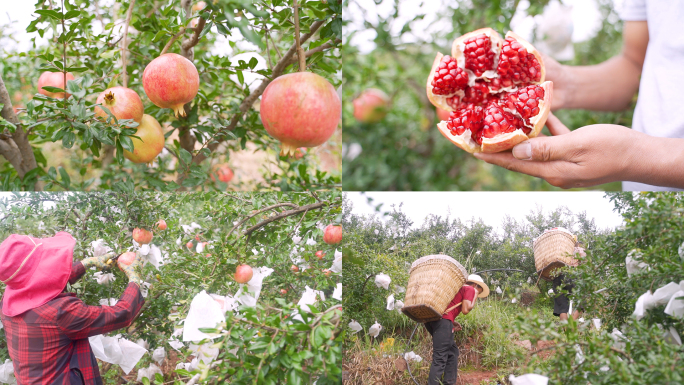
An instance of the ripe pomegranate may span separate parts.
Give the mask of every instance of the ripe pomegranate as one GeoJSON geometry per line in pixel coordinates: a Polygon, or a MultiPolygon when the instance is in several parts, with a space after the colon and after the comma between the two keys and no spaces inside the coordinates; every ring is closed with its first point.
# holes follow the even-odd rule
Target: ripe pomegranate
{"type": "Polygon", "coordinates": [[[550,108],[553,85],[551,81],[544,82],[545,71],[542,58],[533,46],[513,32],[508,32],[504,40],[492,28],[484,28],[463,35],[453,42],[451,56],[437,54],[426,87],[429,100],[437,107],[450,112],[448,117],[440,116],[439,132],[459,147],[469,152],[498,152],[507,150],[523,141],[537,136],[545,124],[550,108]]]}
{"type": "Polygon", "coordinates": [[[236,269],[236,271],[234,275],[236,282],[241,283],[246,283],[252,279],[253,275],[253,271],[251,267],[250,266],[245,264],[240,264],[236,269]]]}
{"type": "Polygon", "coordinates": [[[328,269],[324,269],[323,272],[326,277],[328,277],[333,273],[328,269]]]}
{"type": "Polygon", "coordinates": [[[200,235],[196,235],[195,238],[196,241],[200,241],[201,237],[200,239],[200,235]]]}
{"type": "Polygon", "coordinates": [[[199,75],[197,70],[193,63],[184,57],[174,53],[167,53],[158,57],[148,64],[143,72],[142,81],[145,92],[150,100],[157,106],[161,108],[168,108],[173,109],[175,116],[186,116],[184,105],[192,100],[196,95],[199,89],[199,75]]]}
{"type": "Polygon", "coordinates": [[[295,159],[299,159],[303,158],[306,153],[306,149],[305,147],[301,147],[296,149],[294,155],[295,159]]]}
{"type": "Polygon", "coordinates": [[[161,126],[155,118],[149,115],[144,114],[135,134],[141,139],[131,138],[134,148],[134,152],[124,151],[124,157],[135,163],[150,163],[161,153],[165,145],[165,137],[161,126]]]}
{"type": "Polygon", "coordinates": [[[122,265],[123,266],[127,266],[131,265],[134,261],[136,257],[136,253],[134,252],[128,252],[121,254],[117,260],[117,264],[119,268],[123,271],[122,265]]]}
{"type": "Polygon", "coordinates": [[[324,77],[308,72],[297,72],[278,77],[267,86],[262,96],[260,111],[261,120],[267,132],[273,137],[281,142],[281,155],[293,155],[298,147],[313,147],[323,144],[331,137],[338,125],[341,115],[341,101],[334,88],[324,77]]]}
{"type": "Polygon", "coordinates": [[[379,89],[369,88],[361,93],[357,98],[353,100],[354,116],[357,121],[364,123],[376,123],[384,119],[388,111],[390,103],[390,99],[389,96],[379,89]]]}
{"type": "Polygon", "coordinates": [[[342,239],[342,226],[328,225],[324,231],[324,235],[323,239],[325,243],[332,245],[339,243],[342,239]]]}
{"type": "MultiPolygon", "coordinates": [[[[44,86],[49,86],[58,88],[62,89],[66,89],[66,85],[64,81],[64,74],[61,72],[43,72],[39,77],[37,86],[39,93],[52,98],[64,98],[64,92],[58,92],[54,93],[43,89],[44,86]]],[[[67,73],[66,78],[67,82],[70,80],[75,80],[75,77],[71,73],[67,73]]],[[[68,98],[71,94],[67,93],[68,98]]]]}
{"type": "Polygon", "coordinates": [[[286,289],[282,289],[280,290],[281,294],[285,295],[286,294],[287,294],[288,291],[286,289]]]}
{"type": "Polygon", "coordinates": [[[193,12],[201,10],[206,7],[206,3],[203,1],[199,1],[199,2],[195,4],[192,6],[192,10],[193,12]]]}
{"type": "Polygon", "coordinates": [[[160,230],[165,230],[167,229],[167,225],[165,221],[166,220],[161,219],[154,225],[160,230]]]}
{"type": "Polygon", "coordinates": [[[186,246],[188,249],[192,249],[193,245],[193,244],[190,240],[186,245],[186,246]]]}
{"type": "Polygon", "coordinates": [[[324,257],[326,253],[321,250],[320,250],[316,252],[315,255],[319,260],[322,260],[324,257]]]}
{"type": "Polygon", "coordinates": [[[134,240],[139,244],[141,245],[150,243],[153,237],[153,233],[152,232],[145,229],[139,228],[135,228],[132,235],[134,240]]]}
{"type": "MultiPolygon", "coordinates": [[[[118,119],[132,119],[138,123],[142,122],[144,110],[143,104],[139,96],[134,90],[123,87],[112,87],[102,92],[98,97],[96,103],[104,106],[118,119]]],[[[108,116],[105,111],[98,106],[95,106],[95,115],[104,118],[108,116]]]]}
{"type": "Polygon", "coordinates": [[[216,182],[216,175],[219,181],[226,183],[230,182],[234,178],[234,174],[232,170],[226,163],[214,166],[213,171],[211,175],[212,180],[216,182]]]}
{"type": "Polygon", "coordinates": [[[299,270],[298,266],[297,266],[293,264],[290,269],[291,271],[296,273],[296,272],[300,271],[299,270]]]}

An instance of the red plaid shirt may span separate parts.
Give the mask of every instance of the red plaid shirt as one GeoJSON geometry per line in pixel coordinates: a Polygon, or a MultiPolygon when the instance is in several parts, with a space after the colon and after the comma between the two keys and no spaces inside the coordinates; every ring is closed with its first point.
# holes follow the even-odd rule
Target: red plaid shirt
{"type": "MultiPolygon", "coordinates": [[[[8,317],[1,313],[2,304],[0,300],[0,313],[18,385],[41,384],[49,385],[56,384],[70,385],[75,384],[102,384],[97,362],[89,343],[88,337],[106,333],[129,326],[142,307],[144,300],[137,284],[130,283],[115,306],[88,306],[72,293],[61,293],[56,298],[41,306],[14,317],[8,317]]],[[[72,285],[86,272],[81,262],[74,262],[69,281],[72,285]]]]}

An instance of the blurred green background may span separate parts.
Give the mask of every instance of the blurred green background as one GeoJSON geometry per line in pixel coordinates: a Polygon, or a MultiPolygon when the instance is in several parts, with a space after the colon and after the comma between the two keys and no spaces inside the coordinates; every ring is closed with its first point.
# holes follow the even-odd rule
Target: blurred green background
{"type": "MultiPolygon", "coordinates": [[[[539,26],[547,15],[542,13],[550,1],[502,0],[424,0],[344,0],[343,89],[343,185],[345,191],[394,190],[559,190],[541,179],[513,172],[479,161],[441,136],[436,127],[438,121],[434,107],[427,100],[425,83],[437,52],[449,53],[452,41],[460,35],[479,28],[492,27],[502,35],[511,29],[512,17],[525,18],[533,38],[540,39],[539,26]],[[352,101],[366,88],[379,88],[391,97],[391,107],[386,117],[378,123],[364,124],[354,119],[352,101]],[[407,9],[419,11],[406,18],[407,9]]],[[[565,0],[561,5],[578,7],[589,2],[595,11],[595,28],[587,40],[571,43],[574,53],[572,59],[560,62],[571,65],[588,65],[600,63],[620,52],[622,24],[615,9],[613,0],[597,0],[575,1],[565,0]]],[[[571,129],[598,123],[618,124],[630,127],[636,98],[628,110],[617,113],[605,113],[580,110],[562,110],[554,113],[571,129]]],[[[620,181],[593,187],[600,190],[621,190],[620,181]]],[[[584,22],[584,14],[574,18],[574,28],[582,27],[577,21],[584,22]]]]}

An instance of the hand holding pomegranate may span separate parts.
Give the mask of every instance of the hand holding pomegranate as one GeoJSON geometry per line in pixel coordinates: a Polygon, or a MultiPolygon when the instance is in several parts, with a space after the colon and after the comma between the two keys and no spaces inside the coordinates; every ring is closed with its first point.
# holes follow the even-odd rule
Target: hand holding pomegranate
{"type": "Polygon", "coordinates": [[[128,252],[120,255],[117,260],[117,264],[120,270],[122,270],[128,278],[129,282],[133,282],[139,285],[143,282],[140,271],[143,265],[141,257],[138,252],[128,252]]]}
{"type": "Polygon", "coordinates": [[[108,253],[103,255],[90,257],[80,260],[85,269],[92,267],[96,267],[98,269],[103,269],[108,267],[107,262],[110,259],[114,256],[114,253],[108,253]]]}
{"type": "Polygon", "coordinates": [[[684,139],[659,138],[650,136],[619,125],[601,124],[586,126],[571,132],[555,116],[550,115],[546,125],[554,136],[534,138],[517,145],[511,153],[486,154],[482,153],[474,154],[477,158],[510,170],[542,178],[554,186],[566,188],[586,187],[616,181],[632,181],[661,186],[684,188],[684,169],[671,154],[680,153],[684,145],[684,139]]]}

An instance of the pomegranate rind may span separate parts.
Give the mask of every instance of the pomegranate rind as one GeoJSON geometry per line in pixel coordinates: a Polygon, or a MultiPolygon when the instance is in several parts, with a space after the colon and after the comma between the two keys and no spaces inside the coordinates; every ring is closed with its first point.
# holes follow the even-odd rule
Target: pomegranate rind
{"type": "Polygon", "coordinates": [[[483,138],[481,147],[479,152],[489,153],[493,153],[505,151],[530,138],[520,129],[516,129],[515,131],[509,133],[497,135],[495,138],[483,138]]]}
{"type": "Polygon", "coordinates": [[[441,121],[437,126],[441,134],[450,141],[457,146],[462,149],[470,153],[480,152],[481,150],[480,146],[472,139],[470,130],[466,129],[463,134],[459,135],[452,135],[450,131],[447,126],[447,121],[441,121]]]}
{"type": "Polygon", "coordinates": [[[452,56],[457,60],[459,67],[465,69],[469,76],[469,81],[468,85],[471,86],[474,84],[476,79],[486,78],[490,79],[498,77],[496,70],[501,49],[503,44],[503,40],[498,32],[497,32],[491,28],[483,28],[467,33],[455,39],[452,45],[452,56]],[[492,49],[495,51],[493,67],[492,69],[484,72],[482,76],[477,77],[471,70],[466,69],[464,52],[465,40],[481,34],[484,34],[489,37],[492,43],[492,49]]]}
{"type": "Polygon", "coordinates": [[[517,40],[520,44],[524,46],[528,52],[534,55],[537,60],[540,64],[541,71],[540,76],[540,80],[537,82],[531,82],[531,84],[539,84],[544,82],[545,78],[545,68],[543,60],[540,53],[536,49],[533,45],[528,42],[517,34],[512,31],[508,31],[505,38],[511,37],[517,40]]]}
{"type": "MultiPolygon", "coordinates": [[[[429,76],[427,80],[426,89],[428,100],[435,106],[442,109],[450,112],[455,110],[447,104],[447,98],[454,96],[445,95],[435,95],[432,91],[432,82],[434,78],[435,74],[444,55],[441,53],[437,53],[429,76]]],[[[456,94],[459,98],[459,103],[464,94],[464,90],[459,90],[456,94]]]]}

